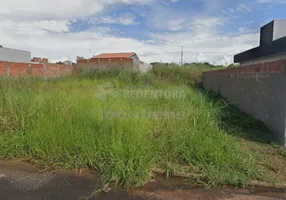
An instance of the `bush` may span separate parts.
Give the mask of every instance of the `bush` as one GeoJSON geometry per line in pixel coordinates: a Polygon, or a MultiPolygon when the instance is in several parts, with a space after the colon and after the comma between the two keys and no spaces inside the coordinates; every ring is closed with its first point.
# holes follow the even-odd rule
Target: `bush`
{"type": "Polygon", "coordinates": [[[175,64],[168,64],[170,65],[162,64],[158,64],[154,65],[152,71],[158,79],[165,80],[178,84],[196,84],[200,82],[202,77],[202,73],[203,71],[207,71],[220,69],[223,67],[219,66],[213,66],[209,64],[204,64],[195,63],[191,64],[185,64],[184,66],[180,66],[175,64]]]}

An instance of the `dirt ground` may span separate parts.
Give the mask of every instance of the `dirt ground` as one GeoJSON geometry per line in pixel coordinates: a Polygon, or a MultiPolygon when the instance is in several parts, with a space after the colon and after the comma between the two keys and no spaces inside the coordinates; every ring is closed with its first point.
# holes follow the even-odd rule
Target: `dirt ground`
{"type": "MultiPolygon", "coordinates": [[[[98,192],[102,186],[96,173],[88,170],[84,170],[79,173],[72,171],[41,171],[36,167],[19,161],[7,162],[0,161],[0,200],[77,200],[79,199],[83,200],[87,199],[96,200],[130,200],[134,199],[143,200],[155,200],[159,199],[166,200],[248,200],[267,200],[286,199],[286,194],[285,192],[269,188],[265,188],[239,189],[235,188],[213,189],[205,189],[192,187],[179,178],[172,178],[167,181],[158,174],[154,180],[141,188],[132,190],[114,189],[107,192],[98,192]]],[[[105,189],[109,189],[107,186],[105,189]]]]}

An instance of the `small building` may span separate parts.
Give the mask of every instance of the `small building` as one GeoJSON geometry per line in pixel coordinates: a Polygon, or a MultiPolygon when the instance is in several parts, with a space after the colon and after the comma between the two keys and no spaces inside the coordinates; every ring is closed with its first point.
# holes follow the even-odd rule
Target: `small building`
{"type": "Polygon", "coordinates": [[[46,58],[34,57],[31,59],[31,62],[35,63],[44,64],[48,64],[49,62],[50,61],[46,58]]]}
{"type": "Polygon", "coordinates": [[[135,69],[139,69],[140,64],[140,60],[137,55],[136,53],[132,52],[128,53],[103,53],[99,55],[93,57],[89,59],[86,59],[82,57],[77,57],[77,68],[80,69],[90,71],[98,69],[103,69],[120,68],[135,69]]]}
{"type": "Polygon", "coordinates": [[[286,20],[274,20],[261,28],[260,33],[260,44],[259,46],[241,53],[234,56],[234,63],[240,63],[241,66],[258,65],[262,65],[260,64],[272,62],[272,66],[276,66],[281,65],[282,61],[286,61],[286,20]]]}
{"type": "Polygon", "coordinates": [[[73,65],[73,62],[68,60],[67,60],[62,63],[65,65],[73,65]]]}
{"type": "Polygon", "coordinates": [[[30,63],[31,61],[31,52],[22,50],[13,49],[4,47],[1,44],[0,47],[0,61],[13,62],[26,63],[30,63]]]}

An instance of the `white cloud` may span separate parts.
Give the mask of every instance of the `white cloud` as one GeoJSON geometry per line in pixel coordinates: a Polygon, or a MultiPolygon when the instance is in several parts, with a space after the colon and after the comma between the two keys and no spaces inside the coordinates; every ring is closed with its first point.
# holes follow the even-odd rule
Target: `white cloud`
{"type": "Polygon", "coordinates": [[[163,29],[171,31],[179,31],[204,29],[208,29],[211,27],[222,26],[225,20],[221,18],[211,17],[192,17],[192,19],[189,18],[191,17],[185,16],[181,18],[177,18],[174,16],[165,17],[168,19],[160,19],[160,15],[159,17],[158,15],[156,21],[153,21],[155,27],[159,29],[163,29]]]}
{"type": "Polygon", "coordinates": [[[258,33],[246,33],[241,35],[233,36],[222,36],[210,28],[208,29],[202,29],[173,34],[154,35],[155,38],[163,43],[165,47],[166,52],[168,47],[172,53],[176,48],[177,50],[176,61],[179,61],[179,46],[183,45],[185,50],[185,62],[197,62],[206,61],[218,64],[230,64],[233,60],[233,55],[240,52],[258,45],[259,36],[258,33]]]}
{"type": "Polygon", "coordinates": [[[92,16],[85,19],[90,25],[101,24],[119,24],[127,26],[127,25],[131,25],[138,24],[138,22],[136,22],[136,19],[134,15],[128,14],[124,14],[126,15],[114,16],[92,16]]]}
{"type": "MultiPolygon", "coordinates": [[[[185,32],[162,34],[153,35],[153,41],[140,41],[131,38],[117,37],[108,32],[108,30],[92,30],[74,33],[64,32],[51,32],[43,30],[37,23],[26,24],[31,29],[24,31],[20,29],[15,29],[15,24],[11,23],[5,23],[6,31],[2,31],[2,26],[0,26],[0,37],[5,41],[4,46],[8,46],[32,51],[33,56],[49,57],[50,60],[62,60],[61,58],[75,61],[76,56],[82,56],[89,57],[102,52],[120,52],[133,51],[137,52],[141,59],[146,62],[159,61],[176,62],[180,62],[180,45],[184,45],[185,49],[185,62],[206,61],[218,64],[228,64],[232,62],[234,54],[254,46],[258,43],[258,34],[247,34],[239,36],[221,36],[214,31],[211,25],[202,21],[206,26],[201,29],[190,30],[185,32]]],[[[58,24],[64,30],[65,25],[58,24]]]]}
{"type": "Polygon", "coordinates": [[[80,32],[69,32],[69,24],[74,20],[81,18],[87,19],[89,23],[100,24],[111,24],[115,23],[125,25],[137,24],[135,16],[129,14],[116,16],[104,16],[100,14],[106,5],[120,3],[124,3],[128,4],[133,3],[144,4],[154,2],[157,0],[71,0],[54,1],[52,0],[30,0],[22,1],[10,0],[6,2],[2,2],[0,9],[0,36],[4,46],[32,51],[32,56],[48,57],[51,60],[71,60],[75,61],[76,56],[90,57],[103,52],[126,52],[133,51],[137,52],[141,59],[146,62],[158,61],[169,62],[180,62],[180,57],[181,45],[185,46],[185,62],[207,61],[218,64],[231,64],[234,54],[254,46],[258,45],[258,34],[248,33],[241,29],[242,32],[240,36],[221,36],[219,32],[220,28],[227,23],[227,19],[206,15],[192,16],[177,12],[175,13],[170,10],[161,9],[152,4],[154,11],[149,17],[150,23],[149,25],[153,28],[168,30],[166,33],[161,33],[153,34],[149,40],[145,41],[140,41],[134,38],[120,37],[113,35],[108,28],[101,28],[99,27],[80,32]]]}
{"type": "Polygon", "coordinates": [[[282,4],[286,4],[286,1],[284,0],[258,0],[259,3],[269,3],[282,4]]]}
{"type": "Polygon", "coordinates": [[[0,8],[0,16],[5,16],[9,18],[16,19],[23,19],[43,20],[50,19],[73,19],[81,17],[85,17],[99,12],[103,10],[105,6],[112,4],[120,3],[131,4],[146,4],[152,2],[152,0],[83,0],[23,0],[10,0],[6,1],[2,1],[0,8]]]}
{"type": "Polygon", "coordinates": [[[22,36],[29,36],[31,37],[36,36],[40,34],[45,34],[45,33],[50,31],[55,33],[64,32],[68,31],[68,26],[69,22],[65,20],[61,20],[57,21],[53,20],[47,21],[49,20],[33,21],[17,21],[19,22],[8,20],[2,20],[0,24],[0,31],[3,35],[7,34],[7,36],[10,35],[14,35],[15,39],[22,36]]]}
{"type": "Polygon", "coordinates": [[[246,11],[251,12],[252,11],[252,7],[249,3],[247,4],[238,4],[236,8],[236,10],[241,12],[246,11]]]}
{"type": "Polygon", "coordinates": [[[186,19],[184,18],[180,18],[182,19],[177,19],[166,21],[167,25],[166,28],[168,28],[168,30],[175,31],[177,31],[185,29],[185,25],[186,19]]]}
{"type": "Polygon", "coordinates": [[[223,7],[223,5],[227,2],[229,1],[227,0],[197,0],[200,1],[204,2],[205,7],[205,11],[203,12],[208,13],[212,13],[217,11],[223,7]]]}
{"type": "Polygon", "coordinates": [[[64,56],[74,60],[76,55],[81,52],[87,53],[87,52],[91,51],[91,46],[95,46],[99,47],[99,45],[94,43],[94,41],[102,41],[109,42],[105,40],[109,37],[108,29],[99,28],[93,29],[88,32],[76,33],[69,33],[69,24],[77,19],[92,16],[105,23],[117,23],[125,25],[135,24],[135,18],[130,15],[126,15],[114,17],[106,17],[96,16],[107,6],[113,4],[137,4],[144,5],[152,2],[154,0],[67,0],[28,0],[24,1],[12,0],[1,2],[0,11],[0,37],[4,46],[31,50],[33,55],[46,56],[56,59],[64,56]],[[80,49],[78,52],[76,48],[80,49]]]}
{"type": "Polygon", "coordinates": [[[223,18],[213,17],[201,17],[199,18],[195,18],[194,22],[192,24],[196,26],[196,28],[212,28],[218,26],[222,26],[224,24],[225,20],[223,18]]]}

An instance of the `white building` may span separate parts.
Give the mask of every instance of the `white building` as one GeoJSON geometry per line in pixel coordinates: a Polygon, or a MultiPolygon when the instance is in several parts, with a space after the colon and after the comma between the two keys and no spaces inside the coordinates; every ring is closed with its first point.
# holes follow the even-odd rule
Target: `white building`
{"type": "Polygon", "coordinates": [[[8,48],[6,48],[0,45],[0,61],[12,62],[29,63],[31,62],[31,53],[28,51],[14,49],[8,48]]]}

